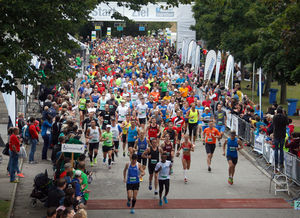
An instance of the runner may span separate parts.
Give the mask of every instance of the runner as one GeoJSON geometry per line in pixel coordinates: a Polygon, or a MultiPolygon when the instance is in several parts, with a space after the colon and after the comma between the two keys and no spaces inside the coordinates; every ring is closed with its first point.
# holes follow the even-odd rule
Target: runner
{"type": "Polygon", "coordinates": [[[103,117],[103,121],[102,130],[105,130],[106,129],[106,125],[110,125],[111,124],[110,119],[113,116],[115,116],[115,112],[112,112],[109,107],[110,107],[109,104],[106,104],[105,106],[105,110],[100,113],[100,116],[103,117]]]}
{"type": "Polygon", "coordinates": [[[233,183],[233,177],[235,172],[235,168],[238,161],[238,153],[237,151],[243,148],[242,142],[240,139],[236,138],[236,133],[235,131],[231,131],[230,133],[230,137],[227,139],[225,141],[223,145],[223,154],[225,157],[225,152],[226,146],[227,144],[227,150],[226,155],[229,166],[228,172],[229,174],[228,182],[231,186],[233,183]]]}
{"type": "Polygon", "coordinates": [[[130,163],[126,163],[125,167],[123,171],[123,180],[125,184],[126,182],[127,196],[127,206],[129,207],[131,206],[130,214],[134,214],[135,212],[134,208],[136,203],[140,182],[140,178],[141,178],[145,175],[144,170],[141,165],[137,162],[137,158],[138,158],[136,154],[133,154],[131,158],[131,162],[130,163]]]}
{"type": "Polygon", "coordinates": [[[123,157],[125,157],[125,152],[127,141],[128,130],[131,125],[130,122],[130,115],[126,115],[126,120],[122,122],[121,126],[122,130],[122,143],[123,153],[123,157]]]}
{"type": "Polygon", "coordinates": [[[163,134],[161,139],[164,140],[165,140],[165,136],[168,135],[169,135],[169,139],[171,143],[173,148],[175,149],[176,142],[178,137],[177,129],[174,125],[172,121],[169,121],[168,124],[168,126],[164,129],[163,134]]]}
{"type": "Polygon", "coordinates": [[[107,155],[108,153],[108,168],[111,169],[112,155],[112,151],[113,147],[112,138],[111,125],[106,125],[106,131],[103,132],[102,136],[101,141],[103,141],[102,152],[103,150],[103,163],[106,164],[107,155]]]}
{"type": "Polygon", "coordinates": [[[174,125],[175,128],[176,126],[177,134],[177,150],[179,149],[181,141],[182,136],[182,132],[185,132],[183,131],[182,130],[184,126],[185,121],[183,117],[181,115],[181,111],[179,110],[176,111],[177,116],[172,119],[172,121],[174,125]]]}
{"type": "Polygon", "coordinates": [[[182,157],[182,163],[184,175],[184,182],[187,183],[188,181],[187,176],[187,172],[190,168],[191,162],[191,150],[193,153],[195,145],[192,144],[189,140],[189,135],[185,134],[187,135],[184,135],[184,140],[181,145],[181,146],[178,150],[176,154],[176,155],[178,158],[180,154],[180,150],[183,150],[182,157]]]}
{"type": "Polygon", "coordinates": [[[215,112],[214,117],[216,125],[216,127],[220,133],[221,135],[220,139],[218,140],[219,142],[219,147],[221,147],[221,140],[224,133],[225,132],[226,120],[227,119],[226,114],[223,110],[222,112],[222,106],[220,103],[217,107],[217,111],[215,112]]]}
{"type": "Polygon", "coordinates": [[[131,158],[132,155],[134,151],[133,149],[135,144],[135,142],[138,136],[138,131],[136,126],[136,122],[135,120],[131,120],[131,125],[128,130],[128,150],[130,158],[131,158]]]}
{"type": "Polygon", "coordinates": [[[165,187],[165,194],[163,198],[164,199],[164,203],[166,204],[168,203],[167,196],[169,192],[170,180],[170,176],[172,168],[172,164],[171,161],[167,160],[167,155],[166,153],[162,153],[161,157],[161,161],[156,164],[155,171],[157,175],[158,173],[159,191],[159,206],[162,206],[163,204],[162,198],[162,194],[165,187]]]}
{"type": "Polygon", "coordinates": [[[116,154],[116,157],[118,157],[119,141],[119,140],[121,137],[122,133],[122,129],[116,122],[115,118],[113,116],[111,119],[111,130],[113,138],[113,144],[112,159],[112,163],[116,162],[115,161],[115,158],[114,158],[116,154]]]}
{"type": "MultiPolygon", "coordinates": [[[[161,146],[162,151],[167,155],[167,159],[169,162],[170,160],[172,164],[173,163],[174,153],[175,150],[173,144],[170,140],[170,136],[167,132],[165,136],[165,140],[164,142],[161,146]]],[[[173,173],[172,169],[171,172],[172,173],[173,173]]]]}
{"type": "MultiPolygon", "coordinates": [[[[150,147],[147,148],[142,155],[142,158],[146,158],[149,159],[148,165],[149,179],[149,190],[152,190],[152,186],[153,174],[155,170],[156,165],[159,161],[159,153],[162,153],[160,148],[158,146],[158,141],[156,138],[151,140],[150,143],[150,147]]],[[[154,183],[155,189],[154,194],[157,195],[158,193],[157,189],[158,187],[158,179],[157,174],[155,174],[154,183]]]]}
{"type": "Polygon", "coordinates": [[[197,111],[198,109],[200,120],[199,119],[198,121],[198,126],[199,138],[201,138],[202,123],[204,122],[200,121],[202,120],[202,116],[204,109],[205,108],[201,105],[201,101],[199,100],[197,100],[197,103],[195,108],[196,108],[197,111]]]}
{"type": "Polygon", "coordinates": [[[101,138],[101,132],[100,128],[96,126],[96,121],[94,120],[91,121],[91,125],[92,126],[88,127],[86,135],[86,144],[90,145],[89,146],[89,152],[90,164],[92,168],[94,164],[97,164],[97,157],[99,146],[99,142],[101,138]],[[93,155],[94,152],[94,157],[93,155]]]}
{"type": "MultiPolygon", "coordinates": [[[[202,123],[202,133],[209,125],[210,120],[211,122],[212,117],[211,113],[208,111],[210,111],[209,107],[206,107],[203,114],[202,115],[202,119],[201,117],[202,123]]],[[[203,137],[202,139],[203,141],[203,145],[205,145],[205,141],[203,137]]]]}
{"type": "Polygon", "coordinates": [[[82,97],[79,99],[78,106],[80,114],[80,124],[81,126],[84,118],[84,116],[86,112],[86,107],[87,101],[85,97],[85,95],[83,92],[80,96],[82,97]]]}
{"type": "Polygon", "coordinates": [[[121,122],[125,121],[127,113],[128,114],[130,114],[130,110],[125,104],[125,100],[121,100],[121,105],[120,105],[117,107],[115,115],[118,121],[118,123],[123,123],[121,122]]]}
{"type": "Polygon", "coordinates": [[[142,126],[143,129],[146,123],[146,118],[148,111],[148,106],[149,105],[145,104],[145,98],[143,98],[145,97],[141,98],[141,104],[137,105],[137,108],[136,109],[138,113],[139,124],[142,126]]]}
{"type": "Polygon", "coordinates": [[[188,123],[189,133],[190,141],[192,141],[192,135],[193,137],[193,143],[195,144],[197,132],[198,125],[198,121],[200,117],[199,115],[199,111],[195,109],[195,104],[193,103],[191,104],[191,108],[187,113],[186,118],[188,119],[188,123]]]}
{"type": "MultiPolygon", "coordinates": [[[[141,164],[142,164],[143,170],[147,169],[146,168],[147,162],[147,158],[142,158],[142,155],[147,148],[149,143],[149,140],[145,137],[145,133],[146,132],[142,131],[139,133],[139,137],[135,142],[134,151],[137,151],[138,159],[137,161],[141,164]]],[[[143,181],[141,177],[141,182],[143,181]]]]}
{"type": "Polygon", "coordinates": [[[160,130],[158,125],[156,123],[156,119],[152,118],[149,121],[150,123],[146,130],[148,133],[149,140],[151,141],[158,138],[160,134],[160,130]]]}
{"type": "Polygon", "coordinates": [[[207,155],[207,159],[208,171],[211,172],[211,162],[216,145],[216,138],[220,138],[221,136],[220,132],[214,127],[213,126],[213,121],[210,121],[209,123],[209,127],[204,130],[203,133],[203,139],[205,139],[205,146],[207,155]]]}

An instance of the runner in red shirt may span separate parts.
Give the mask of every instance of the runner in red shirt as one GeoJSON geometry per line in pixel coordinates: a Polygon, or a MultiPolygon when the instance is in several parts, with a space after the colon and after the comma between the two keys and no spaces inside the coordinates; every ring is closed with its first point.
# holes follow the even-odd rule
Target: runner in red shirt
{"type": "Polygon", "coordinates": [[[159,126],[156,123],[156,121],[153,117],[150,121],[149,119],[150,123],[146,130],[147,130],[149,139],[151,142],[154,139],[158,138],[160,134],[159,126]]]}
{"type": "Polygon", "coordinates": [[[180,150],[183,150],[182,155],[182,164],[184,172],[184,182],[187,183],[187,172],[190,168],[191,162],[191,150],[193,153],[195,145],[192,144],[189,140],[189,136],[187,133],[184,137],[184,140],[177,152],[176,155],[178,158],[180,154],[180,150]]]}
{"type": "Polygon", "coordinates": [[[184,126],[185,121],[183,117],[181,115],[181,111],[179,110],[176,111],[177,116],[173,118],[172,117],[172,121],[177,132],[177,150],[179,149],[182,135],[182,129],[184,126]]]}

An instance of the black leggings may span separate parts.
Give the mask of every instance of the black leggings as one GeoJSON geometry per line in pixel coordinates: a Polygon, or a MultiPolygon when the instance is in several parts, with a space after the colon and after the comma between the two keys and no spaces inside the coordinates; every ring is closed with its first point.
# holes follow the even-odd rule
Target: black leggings
{"type": "Polygon", "coordinates": [[[168,194],[169,190],[169,179],[165,179],[167,180],[158,180],[159,184],[159,191],[160,195],[161,195],[164,189],[164,185],[165,187],[165,196],[168,194]]]}
{"type": "Polygon", "coordinates": [[[190,123],[188,124],[189,132],[189,136],[193,136],[192,135],[196,136],[197,130],[197,128],[198,124],[196,123],[190,123]]]}

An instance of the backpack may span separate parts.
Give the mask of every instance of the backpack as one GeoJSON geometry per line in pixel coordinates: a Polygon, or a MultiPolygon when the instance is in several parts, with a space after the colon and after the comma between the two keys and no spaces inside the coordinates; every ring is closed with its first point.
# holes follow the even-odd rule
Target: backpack
{"type": "Polygon", "coordinates": [[[26,141],[27,143],[29,139],[30,140],[31,137],[29,131],[29,125],[25,125],[22,129],[22,137],[25,141],[26,144],[27,144],[26,141]]]}

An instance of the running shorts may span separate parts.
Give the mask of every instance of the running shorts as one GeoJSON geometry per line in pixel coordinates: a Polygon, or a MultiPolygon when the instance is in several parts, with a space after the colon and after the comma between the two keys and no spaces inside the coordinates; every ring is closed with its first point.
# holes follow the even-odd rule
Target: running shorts
{"type": "Polygon", "coordinates": [[[127,134],[123,134],[122,137],[122,142],[125,143],[126,143],[127,138],[127,134]]]}
{"type": "Polygon", "coordinates": [[[223,125],[216,125],[216,129],[220,132],[223,132],[224,134],[225,130],[225,126],[223,125]]]}
{"type": "Polygon", "coordinates": [[[153,174],[155,170],[156,164],[152,164],[150,163],[149,162],[148,167],[149,174],[153,174]]]}
{"type": "Polygon", "coordinates": [[[129,184],[127,183],[126,187],[128,192],[128,190],[139,190],[139,185],[141,184],[137,183],[129,184]]]}
{"type": "Polygon", "coordinates": [[[182,159],[187,160],[185,161],[190,161],[191,160],[191,156],[189,155],[183,155],[182,159]]]}
{"type": "Polygon", "coordinates": [[[107,152],[111,150],[112,150],[113,146],[109,147],[111,146],[103,146],[102,149],[103,152],[107,152]]]}
{"type": "Polygon", "coordinates": [[[209,153],[212,154],[214,153],[216,146],[217,145],[213,144],[206,143],[205,145],[206,153],[209,154],[209,153]]]}
{"type": "Polygon", "coordinates": [[[146,124],[146,118],[139,118],[139,123],[142,124],[146,124]]]}
{"type": "Polygon", "coordinates": [[[89,143],[89,150],[90,152],[94,150],[95,149],[99,149],[99,142],[95,143],[89,143]]]}
{"type": "Polygon", "coordinates": [[[135,144],[135,142],[128,142],[128,148],[131,147],[133,148],[135,144]]]}
{"type": "Polygon", "coordinates": [[[119,141],[113,141],[113,144],[115,149],[119,149],[119,141]]]}
{"type": "Polygon", "coordinates": [[[238,161],[238,157],[235,157],[227,156],[227,160],[230,161],[231,160],[234,165],[236,165],[238,161]]]}
{"type": "Polygon", "coordinates": [[[138,161],[140,163],[144,166],[148,165],[147,164],[147,158],[142,158],[142,155],[138,155],[137,163],[138,161]]]}
{"type": "Polygon", "coordinates": [[[190,137],[192,135],[196,136],[197,132],[197,128],[198,124],[196,123],[190,123],[188,124],[189,132],[190,137]]]}

